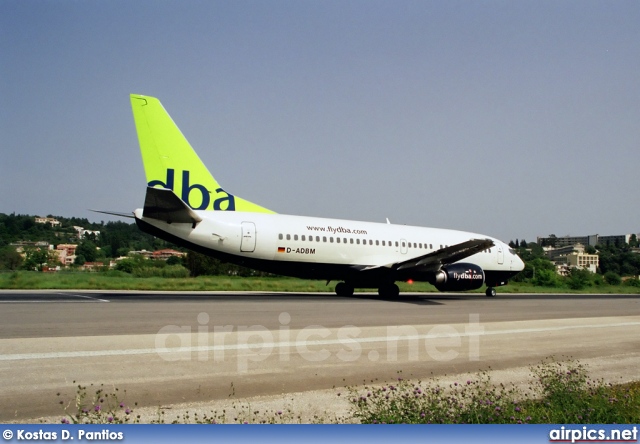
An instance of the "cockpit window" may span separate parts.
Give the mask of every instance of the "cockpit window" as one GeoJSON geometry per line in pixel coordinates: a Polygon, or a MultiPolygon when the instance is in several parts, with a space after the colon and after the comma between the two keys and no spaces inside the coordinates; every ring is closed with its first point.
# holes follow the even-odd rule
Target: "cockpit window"
{"type": "Polygon", "coordinates": [[[510,253],[515,255],[516,254],[518,253],[514,250],[515,249],[509,248],[509,251],[510,253]]]}

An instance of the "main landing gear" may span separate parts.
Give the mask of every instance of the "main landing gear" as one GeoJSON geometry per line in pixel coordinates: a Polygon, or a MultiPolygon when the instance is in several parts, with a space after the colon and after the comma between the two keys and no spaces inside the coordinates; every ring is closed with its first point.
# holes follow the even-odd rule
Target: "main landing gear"
{"type": "Polygon", "coordinates": [[[486,291],[485,293],[487,297],[495,297],[497,293],[495,287],[487,287],[486,291]]]}
{"type": "Polygon", "coordinates": [[[335,291],[338,296],[344,297],[348,297],[353,296],[354,291],[354,287],[351,285],[344,282],[341,282],[336,285],[335,290],[335,291]]]}
{"type": "Polygon", "coordinates": [[[381,286],[378,290],[379,297],[383,297],[394,298],[399,296],[399,288],[396,284],[392,283],[388,284],[385,284],[381,286]]]}

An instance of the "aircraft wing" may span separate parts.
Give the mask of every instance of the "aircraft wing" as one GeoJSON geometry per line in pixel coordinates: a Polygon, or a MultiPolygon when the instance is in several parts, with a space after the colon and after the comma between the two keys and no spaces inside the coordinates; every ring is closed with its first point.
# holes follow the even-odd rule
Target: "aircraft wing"
{"type": "Polygon", "coordinates": [[[414,268],[418,268],[423,271],[427,271],[431,269],[437,270],[443,265],[453,263],[490,248],[495,245],[493,241],[489,239],[473,239],[461,243],[443,248],[425,255],[410,259],[409,260],[394,264],[391,267],[397,270],[405,270],[414,268]]]}
{"type": "Polygon", "coordinates": [[[183,201],[170,189],[147,187],[147,189],[143,211],[143,217],[156,219],[171,223],[190,223],[195,224],[199,223],[202,219],[183,201]]]}

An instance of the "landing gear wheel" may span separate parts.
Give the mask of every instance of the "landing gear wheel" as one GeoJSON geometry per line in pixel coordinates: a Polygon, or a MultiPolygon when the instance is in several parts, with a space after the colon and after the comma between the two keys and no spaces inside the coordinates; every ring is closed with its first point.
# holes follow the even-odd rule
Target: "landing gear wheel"
{"type": "Polygon", "coordinates": [[[379,296],[384,297],[388,297],[392,298],[400,296],[399,295],[399,287],[395,284],[391,283],[393,284],[389,284],[381,286],[378,290],[378,292],[379,296]]]}
{"type": "Polygon", "coordinates": [[[497,293],[494,287],[487,287],[486,292],[487,293],[485,293],[487,297],[495,297],[497,293]]]}
{"type": "Polygon", "coordinates": [[[354,291],[354,287],[344,282],[341,282],[336,285],[335,290],[335,291],[338,296],[344,297],[348,297],[353,296],[354,291]]]}

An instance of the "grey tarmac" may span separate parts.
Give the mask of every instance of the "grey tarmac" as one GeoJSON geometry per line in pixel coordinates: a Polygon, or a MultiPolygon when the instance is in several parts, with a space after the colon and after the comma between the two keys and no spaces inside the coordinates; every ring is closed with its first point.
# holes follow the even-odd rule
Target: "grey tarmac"
{"type": "Polygon", "coordinates": [[[126,292],[104,291],[0,291],[0,421],[11,421],[63,414],[59,399],[73,400],[76,385],[101,385],[127,391],[126,399],[154,411],[158,406],[221,405],[228,402],[232,384],[236,399],[276,400],[292,396],[308,405],[324,404],[346,386],[375,380],[381,382],[396,379],[400,370],[405,378],[451,377],[490,368],[503,374],[525,374],[528,367],[549,356],[569,356],[594,365],[598,373],[609,380],[636,380],[640,356],[640,295],[560,295],[500,294],[494,299],[475,294],[404,294],[395,299],[383,299],[368,293],[345,298],[323,293],[126,292]]]}

